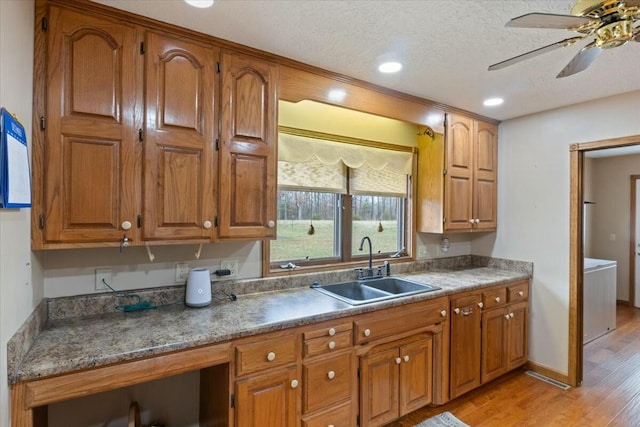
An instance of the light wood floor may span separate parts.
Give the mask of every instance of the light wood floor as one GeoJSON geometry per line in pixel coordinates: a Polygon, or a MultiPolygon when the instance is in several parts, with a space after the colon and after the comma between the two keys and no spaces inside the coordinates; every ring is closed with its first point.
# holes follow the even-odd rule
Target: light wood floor
{"type": "Polygon", "coordinates": [[[388,425],[388,427],[410,427],[438,413],[449,411],[471,427],[494,426],[504,427],[509,426],[621,426],[625,427],[640,426],[640,309],[619,305],[617,311],[617,329],[610,333],[587,344],[584,353],[584,381],[581,387],[564,390],[524,374],[524,370],[518,370],[440,407],[426,407],[388,425]]]}

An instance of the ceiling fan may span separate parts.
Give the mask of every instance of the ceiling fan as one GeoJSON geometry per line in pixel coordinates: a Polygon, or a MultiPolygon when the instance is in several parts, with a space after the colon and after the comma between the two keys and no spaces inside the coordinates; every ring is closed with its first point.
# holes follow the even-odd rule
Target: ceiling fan
{"type": "Polygon", "coordinates": [[[514,18],[507,23],[506,27],[564,29],[577,32],[581,34],[528,52],[489,66],[488,70],[497,70],[559,48],[570,46],[581,40],[594,37],[592,41],[582,48],[560,73],[555,78],[560,78],[569,76],[585,70],[599,55],[603,50],[618,47],[629,41],[640,42],[640,26],[635,25],[640,19],[640,0],[577,0],[569,15],[538,13],[530,13],[514,18]]]}

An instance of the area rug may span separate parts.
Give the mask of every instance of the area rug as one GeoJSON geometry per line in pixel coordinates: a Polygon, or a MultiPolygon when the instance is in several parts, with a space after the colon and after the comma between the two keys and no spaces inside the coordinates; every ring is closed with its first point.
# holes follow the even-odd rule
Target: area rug
{"type": "Polygon", "coordinates": [[[459,420],[453,415],[449,412],[444,412],[428,419],[414,426],[415,427],[471,427],[459,420]]]}

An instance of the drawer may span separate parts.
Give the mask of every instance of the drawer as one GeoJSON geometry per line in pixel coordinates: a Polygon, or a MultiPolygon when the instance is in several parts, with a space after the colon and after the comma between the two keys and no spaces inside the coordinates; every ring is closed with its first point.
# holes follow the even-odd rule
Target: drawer
{"type": "Polygon", "coordinates": [[[349,398],[352,393],[352,385],[355,380],[352,367],[352,352],[324,358],[320,361],[303,364],[303,412],[308,413],[333,404],[349,398]]]}
{"type": "Polygon", "coordinates": [[[380,311],[362,316],[354,321],[355,326],[354,331],[354,340],[356,344],[361,344],[374,341],[406,332],[412,331],[418,328],[435,324],[442,322],[448,318],[448,303],[447,298],[440,298],[432,300],[426,301],[380,311]]]}
{"type": "Polygon", "coordinates": [[[497,287],[483,290],[482,295],[483,309],[489,309],[501,306],[507,303],[507,291],[505,287],[497,287]]]}
{"type": "Polygon", "coordinates": [[[307,340],[322,337],[331,337],[336,335],[342,332],[351,332],[352,328],[352,322],[344,322],[340,323],[334,322],[327,322],[321,327],[308,330],[304,332],[304,340],[307,340]]]}
{"type": "Polygon", "coordinates": [[[524,301],[528,299],[529,286],[528,281],[522,281],[507,287],[508,303],[524,301]]]}
{"type": "Polygon", "coordinates": [[[316,338],[305,340],[304,345],[304,356],[309,357],[321,354],[336,352],[340,350],[349,349],[352,345],[352,332],[350,327],[349,330],[337,333],[333,336],[323,336],[316,338]]]}
{"type": "Polygon", "coordinates": [[[298,335],[293,335],[269,339],[258,342],[236,345],[235,359],[236,365],[236,375],[240,376],[266,369],[284,365],[296,362],[299,351],[298,343],[299,339],[298,335]]]}
{"type": "Polygon", "coordinates": [[[353,427],[355,420],[351,413],[351,401],[348,401],[316,415],[309,417],[304,417],[302,423],[302,427],[325,427],[329,426],[338,427],[353,427]]]}

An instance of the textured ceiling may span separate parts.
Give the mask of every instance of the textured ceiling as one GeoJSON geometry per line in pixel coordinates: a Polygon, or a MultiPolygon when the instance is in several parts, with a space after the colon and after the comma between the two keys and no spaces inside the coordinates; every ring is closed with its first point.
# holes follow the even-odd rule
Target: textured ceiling
{"type": "Polygon", "coordinates": [[[563,30],[504,28],[509,19],[530,12],[567,14],[574,1],[568,0],[539,1],[535,0],[424,0],[420,1],[364,0],[353,1],[217,0],[211,8],[203,10],[192,8],[180,0],[98,0],[98,2],[300,61],[407,93],[501,120],[640,89],[640,43],[630,43],[603,53],[586,71],[561,79],[554,78],[587,41],[537,57],[501,70],[487,72],[488,65],[577,34],[563,30]],[[396,59],[404,64],[403,71],[394,75],[381,75],[376,66],[384,59],[396,59]],[[490,108],[482,106],[483,99],[494,96],[506,98],[502,106],[490,108]]]}

